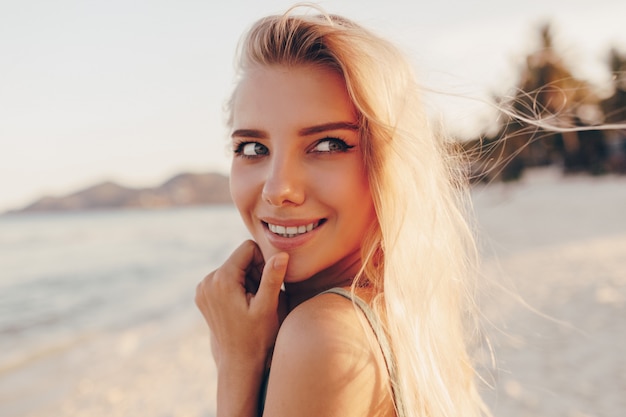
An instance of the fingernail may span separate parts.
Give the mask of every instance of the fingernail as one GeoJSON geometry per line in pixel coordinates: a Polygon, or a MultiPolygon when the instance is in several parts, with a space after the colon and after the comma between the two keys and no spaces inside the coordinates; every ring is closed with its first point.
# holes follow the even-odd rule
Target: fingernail
{"type": "Polygon", "coordinates": [[[274,269],[280,269],[284,268],[287,264],[288,260],[288,255],[285,253],[281,253],[277,255],[276,256],[273,263],[274,269]]]}

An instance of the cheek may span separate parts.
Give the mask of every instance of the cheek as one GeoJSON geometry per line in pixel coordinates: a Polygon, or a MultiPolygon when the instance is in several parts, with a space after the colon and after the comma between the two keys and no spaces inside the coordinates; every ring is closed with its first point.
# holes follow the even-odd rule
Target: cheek
{"type": "Polygon", "coordinates": [[[371,200],[369,185],[366,175],[359,163],[347,164],[334,172],[323,181],[323,188],[325,193],[343,206],[347,206],[355,209],[360,205],[364,205],[371,200]]]}
{"type": "Polygon", "coordinates": [[[366,230],[375,218],[375,212],[368,180],[362,168],[358,163],[353,164],[349,164],[340,170],[335,170],[330,177],[319,178],[323,181],[318,182],[319,192],[323,197],[324,201],[335,209],[347,238],[362,237],[366,230]]]}
{"type": "Polygon", "coordinates": [[[363,168],[359,166],[354,172],[358,172],[359,174],[353,174],[351,184],[343,192],[345,196],[346,206],[353,217],[353,227],[359,230],[354,230],[361,237],[369,227],[376,217],[368,179],[366,174],[363,168]]]}
{"type": "Polygon", "coordinates": [[[237,166],[236,162],[233,162],[230,173],[230,192],[232,199],[247,227],[250,228],[251,224],[250,212],[255,205],[257,197],[256,189],[258,188],[258,184],[257,184],[259,176],[250,171],[237,166]]]}

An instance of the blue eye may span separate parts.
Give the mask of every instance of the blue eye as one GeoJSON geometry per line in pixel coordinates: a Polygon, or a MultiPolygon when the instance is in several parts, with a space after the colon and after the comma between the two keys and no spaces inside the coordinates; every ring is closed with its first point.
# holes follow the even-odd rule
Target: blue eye
{"type": "Polygon", "coordinates": [[[269,152],[268,148],[260,143],[256,142],[242,142],[236,146],[235,150],[235,154],[245,157],[253,157],[251,158],[267,155],[269,152]]]}
{"type": "Polygon", "coordinates": [[[322,153],[329,152],[327,153],[340,152],[344,152],[354,147],[355,146],[350,146],[346,144],[343,140],[336,138],[326,138],[317,142],[312,151],[322,153]]]}

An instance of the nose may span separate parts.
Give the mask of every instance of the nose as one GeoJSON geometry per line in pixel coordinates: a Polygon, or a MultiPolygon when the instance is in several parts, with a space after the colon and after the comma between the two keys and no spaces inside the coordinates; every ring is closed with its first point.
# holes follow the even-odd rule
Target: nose
{"type": "Polygon", "coordinates": [[[263,200],[274,206],[295,205],[300,205],[304,202],[305,198],[302,175],[302,170],[297,166],[299,165],[295,158],[275,153],[271,159],[262,192],[262,196],[263,200]]]}

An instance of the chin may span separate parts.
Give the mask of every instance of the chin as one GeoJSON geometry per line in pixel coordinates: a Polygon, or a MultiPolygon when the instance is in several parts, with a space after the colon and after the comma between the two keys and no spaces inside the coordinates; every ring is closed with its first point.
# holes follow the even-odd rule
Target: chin
{"type": "Polygon", "coordinates": [[[306,280],[312,277],[316,272],[309,271],[305,268],[298,264],[296,259],[292,265],[290,258],[290,262],[287,268],[285,277],[284,282],[288,283],[292,283],[301,282],[306,280]]]}

